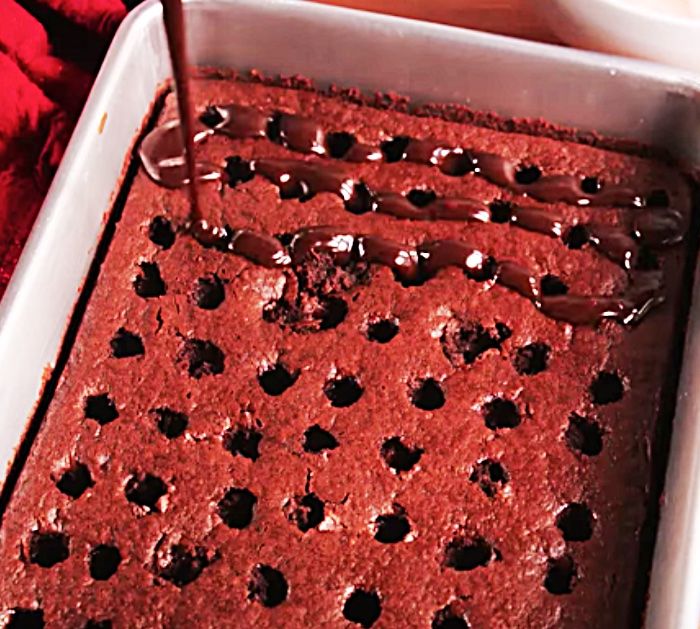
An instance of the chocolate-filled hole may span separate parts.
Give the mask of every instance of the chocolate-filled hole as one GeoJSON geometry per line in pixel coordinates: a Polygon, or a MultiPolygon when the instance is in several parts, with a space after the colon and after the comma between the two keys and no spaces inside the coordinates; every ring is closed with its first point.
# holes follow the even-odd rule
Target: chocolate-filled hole
{"type": "Polygon", "coordinates": [[[32,609],[15,607],[2,614],[6,619],[4,625],[5,629],[43,629],[45,626],[44,613],[41,608],[32,609]]]}
{"type": "Polygon", "coordinates": [[[473,467],[469,478],[470,482],[476,483],[488,498],[493,498],[501,488],[506,485],[509,480],[509,475],[501,463],[495,460],[487,458],[479,461],[473,467]]]}
{"type": "Polygon", "coordinates": [[[239,455],[250,460],[255,461],[260,457],[259,446],[262,439],[262,434],[258,431],[252,428],[239,427],[241,428],[227,430],[223,437],[223,447],[234,456],[239,455]]]}
{"type": "Polygon", "coordinates": [[[164,250],[169,249],[174,244],[176,235],[173,227],[170,221],[165,216],[156,216],[151,221],[149,225],[148,232],[149,239],[155,244],[164,250]]]}
{"type": "Polygon", "coordinates": [[[456,613],[450,604],[437,611],[433,618],[431,625],[431,629],[472,629],[465,615],[456,613]]]}
{"type": "Polygon", "coordinates": [[[370,322],[367,326],[366,335],[368,340],[382,344],[386,344],[395,338],[399,331],[398,319],[377,319],[370,322]]]}
{"type": "Polygon", "coordinates": [[[329,297],[321,300],[321,315],[319,327],[322,330],[336,329],[345,319],[348,313],[348,305],[346,301],[339,297],[329,297]]]}
{"type": "Polygon", "coordinates": [[[344,603],[342,612],[345,619],[352,623],[357,624],[367,629],[373,625],[379,618],[381,614],[381,601],[378,594],[374,591],[368,591],[360,589],[355,589],[348,597],[344,603]]]}
{"type": "Polygon", "coordinates": [[[156,568],[156,574],[161,578],[180,588],[184,587],[197,579],[205,568],[211,563],[205,548],[199,547],[190,549],[181,544],[173,544],[157,559],[156,568]]]}
{"type": "Polygon", "coordinates": [[[527,185],[534,183],[539,180],[542,174],[541,170],[535,166],[520,166],[515,173],[515,179],[518,184],[527,185]]]}
{"type": "Polygon", "coordinates": [[[350,197],[345,200],[344,205],[345,209],[349,212],[358,215],[373,211],[376,205],[376,198],[374,194],[366,184],[359,182],[353,185],[353,189],[350,197]]]}
{"type": "Polygon", "coordinates": [[[565,541],[574,542],[579,542],[588,541],[592,536],[595,519],[590,509],[586,504],[578,503],[570,503],[559,513],[556,519],[556,524],[562,534],[565,541]]]}
{"type": "Polygon", "coordinates": [[[275,365],[268,367],[259,373],[258,378],[259,383],[265,393],[271,396],[277,396],[281,395],[295,383],[298,377],[298,372],[292,372],[280,362],[275,365]]]}
{"type": "Polygon", "coordinates": [[[364,390],[354,376],[342,376],[327,382],[324,388],[324,393],[331,403],[332,407],[341,408],[348,407],[356,403],[363,394],[364,390]]]}
{"type": "Polygon", "coordinates": [[[519,410],[514,402],[503,398],[497,397],[483,405],[482,411],[486,425],[490,430],[507,429],[511,429],[517,427],[521,422],[521,418],[519,410]]]}
{"type": "Polygon", "coordinates": [[[215,274],[211,274],[197,279],[192,295],[194,301],[199,308],[206,310],[213,310],[219,307],[223,302],[225,298],[225,294],[224,285],[221,279],[215,274]]]}
{"type": "Polygon", "coordinates": [[[159,297],[166,294],[166,285],[162,278],[158,265],[154,262],[142,262],[138,264],[141,271],[133,280],[133,287],[136,294],[140,297],[146,299],[159,297]]]}
{"type": "Polygon", "coordinates": [[[581,182],[581,190],[586,194],[590,195],[594,195],[601,191],[603,187],[602,181],[596,177],[584,177],[581,182]]]}
{"type": "Polygon", "coordinates": [[[119,328],[110,342],[112,357],[120,359],[144,355],[145,351],[143,342],[140,336],[122,327],[119,328]]]}
{"type": "Polygon", "coordinates": [[[128,480],[125,486],[125,494],[128,501],[152,511],[156,510],[159,499],[167,493],[167,486],[158,476],[148,474],[134,474],[128,480]]]}
{"type": "Polygon", "coordinates": [[[501,322],[496,322],[494,327],[495,327],[498,337],[502,341],[509,339],[512,335],[512,331],[509,326],[501,322]]]}
{"type": "Polygon", "coordinates": [[[248,488],[236,488],[234,487],[227,490],[217,505],[217,513],[226,526],[235,529],[243,529],[250,525],[254,516],[255,509],[257,502],[257,498],[248,488]]]}
{"type": "Polygon", "coordinates": [[[406,197],[415,207],[422,208],[427,206],[434,202],[437,198],[437,194],[433,190],[416,188],[407,193],[406,197]]]}
{"type": "Polygon", "coordinates": [[[291,245],[295,237],[293,233],[288,232],[278,233],[273,236],[285,247],[287,247],[291,245]]]}
{"type": "Polygon", "coordinates": [[[397,473],[410,471],[419,461],[424,451],[421,448],[408,446],[402,442],[401,438],[397,436],[387,439],[382,445],[380,451],[380,455],[388,467],[397,473]]]}
{"type": "Polygon", "coordinates": [[[621,400],[624,394],[624,386],[622,380],[617,372],[600,371],[590,386],[590,392],[593,403],[597,405],[607,405],[621,400]]]}
{"type": "Polygon", "coordinates": [[[569,289],[568,285],[563,282],[558,276],[551,274],[547,274],[540,279],[540,288],[543,295],[547,297],[566,295],[568,293],[569,289]]]}
{"type": "Polygon", "coordinates": [[[406,155],[406,151],[411,140],[411,138],[407,136],[397,136],[381,143],[380,148],[387,163],[399,162],[404,159],[406,155]]]}
{"type": "Polygon", "coordinates": [[[264,606],[270,608],[275,607],[281,604],[287,599],[289,587],[284,575],[278,570],[267,565],[259,565],[255,566],[248,584],[248,598],[258,602],[264,606]]]}
{"type": "Polygon", "coordinates": [[[483,354],[492,349],[499,349],[504,340],[510,336],[510,331],[502,324],[496,324],[494,331],[486,329],[481,323],[474,321],[464,321],[458,318],[454,318],[448,322],[443,331],[440,341],[444,355],[455,365],[463,364],[471,365],[483,354]]]}
{"type": "Polygon", "coordinates": [[[587,227],[582,224],[578,224],[569,228],[565,233],[563,237],[563,242],[569,249],[576,250],[581,249],[590,242],[590,233],[587,227]]]}
{"type": "Polygon", "coordinates": [[[528,344],[517,349],[513,362],[514,368],[518,374],[531,376],[546,371],[550,353],[550,347],[544,343],[536,342],[528,344]]]}
{"type": "Polygon", "coordinates": [[[106,394],[89,395],[85,398],[84,407],[84,414],[87,419],[91,419],[98,422],[98,424],[103,425],[110,423],[118,418],[119,414],[116,408],[114,401],[106,394]]]}
{"type": "Polygon", "coordinates": [[[239,156],[226,157],[224,170],[226,177],[226,182],[231,188],[235,188],[237,185],[248,182],[254,178],[255,174],[249,161],[243,159],[239,156]]]}
{"type": "Polygon", "coordinates": [[[355,136],[347,132],[331,132],[326,135],[326,146],[331,157],[337,159],[342,159],[355,144],[357,141],[355,136]]]}
{"type": "Polygon", "coordinates": [[[112,545],[102,544],[93,548],[89,554],[89,572],[92,579],[97,580],[106,581],[116,573],[122,560],[121,554],[118,548],[112,545]]]}
{"type": "Polygon", "coordinates": [[[327,450],[332,450],[338,447],[339,444],[335,437],[328,431],[316,424],[308,428],[304,433],[302,440],[302,446],[305,452],[317,454],[327,450]]]}
{"type": "Polygon", "coordinates": [[[63,472],[56,484],[56,486],[60,492],[74,499],[78,498],[89,488],[95,485],[88,468],[85,464],[76,461],[73,465],[63,472]]]}
{"type": "Polygon", "coordinates": [[[498,224],[504,224],[510,222],[512,218],[513,206],[510,202],[502,200],[496,200],[489,204],[490,218],[491,222],[498,224]]]}
{"type": "Polygon", "coordinates": [[[375,532],[374,539],[380,543],[385,544],[395,544],[403,541],[410,532],[410,523],[405,513],[400,509],[393,513],[381,515],[376,518],[374,523],[375,527],[375,532]]]}
{"type": "Polygon", "coordinates": [[[597,422],[588,419],[580,416],[574,413],[569,417],[569,424],[565,433],[565,440],[569,449],[576,453],[591,457],[599,455],[602,450],[603,444],[603,431],[597,422]]]}
{"type": "Polygon", "coordinates": [[[68,559],[70,553],[69,546],[69,537],[63,533],[57,532],[32,531],[29,542],[29,559],[30,563],[35,564],[43,568],[50,568],[68,559]]]}
{"type": "Polygon", "coordinates": [[[466,269],[465,269],[464,274],[470,279],[477,282],[485,282],[494,279],[498,270],[498,265],[496,261],[493,257],[489,256],[484,258],[480,265],[466,269]]]}
{"type": "Polygon", "coordinates": [[[224,119],[218,107],[210,105],[206,107],[204,111],[200,114],[199,119],[204,125],[210,128],[214,128],[220,124],[224,121],[224,119]]]}
{"type": "Polygon", "coordinates": [[[98,620],[90,619],[83,625],[83,629],[112,629],[113,626],[111,620],[107,619],[98,620]]]}
{"type": "Polygon", "coordinates": [[[416,387],[411,392],[410,400],[413,405],[422,410],[431,411],[439,409],[443,407],[445,403],[445,396],[441,386],[434,378],[427,378],[418,382],[416,387]]]}
{"type": "Polygon", "coordinates": [[[324,507],[324,503],[315,493],[309,493],[303,496],[296,496],[285,503],[283,510],[289,521],[296,525],[299,530],[304,533],[319,526],[325,517],[324,507]]]}
{"type": "Polygon", "coordinates": [[[266,127],[266,134],[269,140],[276,143],[281,143],[281,128],[282,112],[274,112],[268,119],[266,127]]]}
{"type": "Polygon", "coordinates": [[[576,579],[577,573],[575,564],[572,558],[567,555],[557,558],[550,558],[547,563],[547,570],[544,585],[545,589],[552,594],[557,595],[563,595],[571,593],[576,579]]]}
{"type": "Polygon", "coordinates": [[[490,544],[484,539],[478,536],[473,537],[459,538],[453,540],[446,546],[444,557],[444,566],[457,571],[470,571],[489,564],[494,554],[494,550],[490,544]]]}
{"type": "Polygon", "coordinates": [[[186,363],[188,372],[191,377],[198,379],[206,375],[218,375],[223,373],[225,364],[225,356],[221,349],[211,341],[193,338],[185,340],[180,352],[179,358],[186,363]]]}
{"type": "Polygon", "coordinates": [[[151,411],[156,417],[156,425],[161,434],[170,439],[174,439],[182,435],[188,426],[189,421],[187,415],[183,413],[175,411],[167,407],[159,407],[151,411]]]}

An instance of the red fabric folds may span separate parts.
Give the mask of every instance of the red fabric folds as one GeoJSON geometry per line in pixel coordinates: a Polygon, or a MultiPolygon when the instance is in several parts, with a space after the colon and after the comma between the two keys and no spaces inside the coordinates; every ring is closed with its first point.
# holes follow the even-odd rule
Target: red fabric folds
{"type": "Polygon", "coordinates": [[[4,291],[59,162],[93,80],[92,72],[98,65],[111,37],[126,13],[126,7],[122,0],[0,0],[0,294],[4,291]]]}
{"type": "Polygon", "coordinates": [[[78,25],[84,27],[102,37],[111,37],[126,13],[126,8],[122,0],[38,0],[37,3],[59,14],[78,25]]]}

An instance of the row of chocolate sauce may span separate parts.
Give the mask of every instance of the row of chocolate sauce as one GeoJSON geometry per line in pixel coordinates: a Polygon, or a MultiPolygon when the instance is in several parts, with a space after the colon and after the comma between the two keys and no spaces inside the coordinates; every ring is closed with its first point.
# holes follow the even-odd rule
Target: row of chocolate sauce
{"type": "MultiPolygon", "coordinates": [[[[357,214],[375,212],[406,220],[446,220],[504,224],[558,238],[573,249],[588,244],[630,272],[630,285],[626,294],[618,297],[575,295],[542,295],[537,279],[526,269],[509,261],[498,261],[464,243],[446,240],[411,248],[370,235],[348,234],[339,229],[313,228],[296,235],[289,249],[269,235],[211,225],[199,217],[192,222],[192,233],[200,243],[238,254],[264,266],[284,266],[295,263],[311,241],[341,264],[351,260],[388,265],[402,282],[421,282],[448,266],[461,267],[469,278],[493,281],[527,298],[547,316],[575,324],[593,324],[607,317],[627,324],[638,320],[654,305],[662,301],[660,272],[634,270],[642,247],[649,248],[674,245],[683,239],[685,228],[682,215],[669,207],[666,194],[657,190],[645,195],[623,185],[605,185],[596,179],[564,175],[545,175],[533,166],[523,170],[516,163],[494,154],[446,146],[439,141],[398,136],[375,146],[362,143],[346,132],[326,132],[322,125],[304,116],[276,111],[268,114],[250,106],[210,106],[199,119],[202,125],[193,136],[197,145],[215,133],[235,139],[258,138],[278,143],[293,151],[328,158],[315,160],[266,158],[247,161],[234,156],[222,164],[196,162],[198,180],[217,180],[236,186],[259,175],[278,187],[281,197],[307,200],[322,192],[338,195],[347,211],[357,214]],[[487,203],[476,199],[440,197],[430,190],[416,188],[405,194],[394,191],[373,190],[364,182],[350,176],[330,160],[349,162],[394,162],[403,160],[439,168],[444,174],[454,176],[477,175],[508,189],[543,201],[571,203],[580,206],[621,206],[630,209],[628,225],[615,226],[581,222],[569,224],[547,209],[502,201],[487,203]],[[346,252],[342,250],[351,240],[353,244],[346,252]]],[[[158,184],[178,188],[188,182],[181,130],[176,120],[157,127],[143,141],[140,153],[146,171],[158,184]]]]}

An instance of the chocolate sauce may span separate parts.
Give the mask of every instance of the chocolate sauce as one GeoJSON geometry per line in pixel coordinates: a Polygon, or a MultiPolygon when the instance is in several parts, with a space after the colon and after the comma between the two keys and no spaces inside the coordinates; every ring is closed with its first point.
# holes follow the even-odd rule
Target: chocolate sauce
{"type": "MultiPolygon", "coordinates": [[[[642,207],[647,204],[646,197],[623,185],[607,185],[597,180],[595,186],[585,185],[592,179],[566,175],[531,175],[526,183],[518,182],[519,164],[495,154],[458,147],[450,147],[439,141],[431,139],[416,139],[402,135],[391,154],[380,147],[350,141],[346,152],[342,154],[334,153],[336,158],[355,163],[369,161],[405,161],[439,168],[445,175],[460,176],[470,173],[484,178],[495,184],[546,202],[562,202],[579,205],[642,207]]],[[[295,114],[274,111],[269,117],[255,108],[235,105],[209,107],[209,111],[218,114],[209,118],[211,130],[235,139],[267,137],[294,151],[329,156],[335,152],[330,149],[331,139],[335,134],[326,132],[322,125],[311,119],[295,114]],[[273,119],[276,133],[271,136],[268,126],[273,119]]]]}
{"type": "Polygon", "coordinates": [[[349,134],[326,132],[321,125],[311,119],[295,114],[276,112],[268,115],[255,108],[238,105],[210,106],[199,120],[206,126],[196,135],[199,142],[214,132],[235,139],[267,138],[293,151],[330,157],[353,163],[372,161],[405,161],[439,168],[444,174],[452,176],[471,174],[482,177],[495,184],[545,202],[560,202],[582,206],[602,206],[641,207],[652,206],[660,191],[651,191],[647,196],[624,185],[606,184],[598,179],[564,174],[546,175],[531,166],[534,173],[523,179],[519,164],[496,154],[457,147],[450,147],[434,139],[417,139],[403,136],[384,142],[378,147],[361,143],[349,134]],[[335,137],[344,136],[345,150],[339,150],[335,137]],[[595,186],[589,183],[595,179],[595,186]]]}
{"type": "MultiPolygon", "coordinates": [[[[184,26],[184,16],[181,0],[162,0],[163,16],[175,82],[179,115],[181,127],[171,126],[170,133],[180,136],[181,147],[184,143],[184,171],[187,179],[182,179],[182,183],[188,183],[191,207],[191,222],[202,219],[198,202],[197,179],[197,166],[195,162],[194,143],[194,121],[190,95],[186,40],[184,26]]],[[[172,142],[173,138],[167,138],[168,142],[172,142]]]]}
{"type": "Polygon", "coordinates": [[[234,230],[207,227],[202,221],[194,227],[193,236],[204,246],[213,247],[245,258],[259,265],[270,268],[283,268],[302,263],[313,252],[328,254],[336,265],[362,262],[384,266],[392,270],[397,280],[408,285],[420,284],[433,278],[438,272],[449,267],[461,269],[467,278],[474,281],[500,285],[526,298],[546,316],[575,325],[594,325],[607,318],[625,324],[637,323],[650,309],[663,302],[661,272],[638,272],[632,275],[629,288],[620,296],[593,296],[572,294],[549,296],[542,294],[539,280],[527,268],[508,260],[499,261],[466,243],[456,240],[440,240],[425,243],[415,248],[376,236],[349,233],[333,227],[313,227],[304,229],[294,234],[288,248],[272,236],[244,229],[234,230]]]}
{"type": "MultiPolygon", "coordinates": [[[[319,193],[331,193],[341,197],[348,211],[358,214],[373,212],[408,220],[448,220],[485,223],[500,222],[555,238],[562,238],[573,225],[566,225],[562,218],[545,209],[510,204],[506,220],[494,220],[489,205],[475,199],[463,198],[445,198],[423,195],[428,201],[418,201],[410,196],[391,192],[374,192],[364,183],[353,179],[340,167],[323,161],[311,162],[301,160],[265,158],[245,163],[250,179],[255,175],[263,177],[278,187],[283,198],[308,199],[319,193]]],[[[632,269],[638,256],[640,243],[655,246],[668,246],[682,240],[684,227],[681,215],[670,208],[641,208],[635,208],[631,223],[627,228],[589,223],[582,224],[588,237],[586,241],[611,260],[627,269],[632,269]]],[[[178,157],[183,150],[176,145],[175,123],[167,123],[150,133],[143,141],[141,154],[145,169],[154,180],[169,187],[181,185],[183,166],[178,157]]],[[[237,138],[259,137],[264,133],[267,119],[247,108],[238,108],[244,112],[235,125],[224,116],[214,130],[199,131],[194,138],[200,142],[215,131],[237,138]]],[[[317,136],[310,136],[305,122],[297,126],[279,125],[279,141],[297,146],[319,146],[317,136]],[[297,133],[300,129],[305,131],[302,138],[297,133]]],[[[197,163],[199,179],[228,179],[227,170],[203,163],[197,163]]],[[[241,169],[243,163],[240,159],[236,169],[241,169]]]]}
{"type": "MultiPolygon", "coordinates": [[[[372,190],[364,182],[351,178],[342,167],[328,162],[267,158],[247,162],[232,157],[226,167],[201,162],[196,164],[196,178],[226,180],[233,186],[259,175],[278,187],[282,198],[309,199],[319,193],[336,194],[344,203],[347,210],[357,214],[375,212],[406,220],[445,220],[505,224],[563,240],[570,248],[569,233],[576,231],[575,249],[587,244],[630,272],[630,287],[621,296],[542,295],[539,280],[527,269],[511,261],[498,261],[460,241],[442,240],[411,248],[373,236],[343,233],[333,228],[309,228],[296,234],[288,248],[270,235],[212,225],[200,218],[191,222],[190,232],[200,244],[245,257],[257,264],[271,268],[297,265],[312,251],[329,253],[337,264],[364,262],[389,267],[403,284],[421,284],[446,267],[459,267],[469,279],[501,285],[528,299],[546,316],[576,325],[593,325],[607,318],[627,325],[639,321],[650,309],[663,301],[661,273],[633,271],[642,245],[653,247],[674,245],[683,239],[685,227],[682,215],[669,207],[657,207],[646,197],[625,186],[608,186],[570,175],[544,175],[534,166],[522,171],[517,164],[496,154],[446,147],[436,140],[399,137],[375,147],[360,143],[351,134],[327,133],[313,120],[297,115],[278,112],[269,115],[247,106],[208,107],[200,120],[203,124],[192,137],[194,144],[216,133],[236,139],[266,138],[294,151],[353,162],[403,160],[438,168],[447,175],[460,176],[472,173],[513,191],[549,202],[563,202],[581,206],[622,206],[632,208],[631,219],[625,227],[582,222],[569,224],[546,209],[495,201],[490,205],[470,198],[441,198],[430,191],[415,190],[407,194],[372,190]]],[[[157,182],[170,188],[183,185],[186,175],[182,144],[178,144],[177,123],[170,122],[152,131],[141,144],[141,157],[146,171],[157,182]]]]}
{"type": "Polygon", "coordinates": [[[261,137],[267,136],[271,139],[294,151],[335,157],[349,162],[382,161],[394,162],[403,160],[439,168],[445,175],[460,176],[470,173],[484,178],[496,184],[546,202],[563,202],[578,205],[619,206],[641,207],[646,204],[645,198],[626,186],[604,185],[600,182],[595,186],[585,185],[591,178],[582,179],[571,175],[532,175],[527,183],[518,182],[519,165],[496,154],[457,147],[450,147],[432,139],[417,139],[403,136],[386,142],[378,147],[347,139],[345,151],[332,150],[332,139],[339,134],[327,133],[321,125],[307,117],[280,112],[267,116],[255,108],[234,105],[210,107],[210,112],[216,112],[216,117],[210,116],[210,130],[237,139],[261,137]],[[275,135],[270,135],[270,120],[274,120],[275,135]]]}

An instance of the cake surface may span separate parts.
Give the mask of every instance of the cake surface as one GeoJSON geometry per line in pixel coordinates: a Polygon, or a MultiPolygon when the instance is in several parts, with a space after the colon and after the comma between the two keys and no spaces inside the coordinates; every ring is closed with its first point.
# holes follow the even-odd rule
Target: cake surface
{"type": "MultiPolygon", "coordinates": [[[[198,159],[220,178],[199,187],[206,220],[233,229],[223,247],[205,247],[182,229],[189,215],[186,192],[157,184],[141,168],[134,180],[63,375],[5,513],[0,531],[0,612],[7,626],[87,627],[619,627],[635,621],[639,560],[654,479],[654,446],[659,422],[669,422],[668,393],[675,380],[674,349],[683,326],[684,274],[691,251],[674,239],[691,218],[691,190],[683,176],[656,160],[534,135],[515,134],[359,104],[311,90],[230,80],[199,80],[192,87],[204,128],[217,128],[198,144],[198,159]],[[457,152],[440,152],[438,147],[465,147],[472,166],[457,152]],[[436,141],[418,156],[418,139],[436,141]]],[[[176,118],[174,100],[168,96],[160,122],[176,118]]]]}

